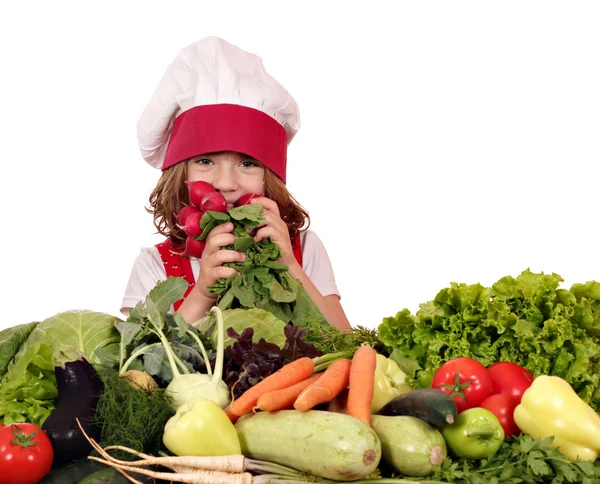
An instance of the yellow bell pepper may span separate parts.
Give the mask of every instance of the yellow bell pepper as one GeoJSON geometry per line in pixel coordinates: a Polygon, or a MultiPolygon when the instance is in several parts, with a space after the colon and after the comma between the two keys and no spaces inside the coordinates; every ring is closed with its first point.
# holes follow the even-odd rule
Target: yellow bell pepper
{"type": "Polygon", "coordinates": [[[535,438],[545,438],[554,435],[553,446],[560,447],[560,451],[571,461],[580,460],[593,461],[597,459],[600,452],[600,416],[576,394],[571,385],[560,377],[543,375],[536,378],[531,385],[523,394],[521,402],[514,411],[514,420],[520,430],[535,438]]]}
{"type": "Polygon", "coordinates": [[[374,378],[374,391],[371,408],[371,413],[375,413],[392,400],[398,396],[410,392],[412,388],[405,380],[407,376],[399,367],[396,362],[378,353],[376,356],[376,368],[374,378]]]}
{"type": "Polygon", "coordinates": [[[221,407],[211,400],[202,398],[197,398],[186,402],[178,408],[174,416],[169,419],[164,427],[163,442],[172,453],[179,456],[221,456],[241,454],[241,445],[235,428],[229,418],[221,407]]]}

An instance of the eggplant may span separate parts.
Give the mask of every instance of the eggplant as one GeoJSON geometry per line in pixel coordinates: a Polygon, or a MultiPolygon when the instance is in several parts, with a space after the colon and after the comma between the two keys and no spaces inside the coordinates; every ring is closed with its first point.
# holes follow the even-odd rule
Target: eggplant
{"type": "Polygon", "coordinates": [[[65,363],[64,366],[56,366],[54,370],[58,391],[58,399],[56,407],[43,424],[42,428],[50,439],[54,452],[53,468],[57,468],[78,460],[90,454],[92,447],[77,424],[78,418],[86,433],[96,441],[100,440],[101,427],[95,421],[96,408],[103,389],[102,380],[94,368],[84,357],[78,360],[65,363]]]}

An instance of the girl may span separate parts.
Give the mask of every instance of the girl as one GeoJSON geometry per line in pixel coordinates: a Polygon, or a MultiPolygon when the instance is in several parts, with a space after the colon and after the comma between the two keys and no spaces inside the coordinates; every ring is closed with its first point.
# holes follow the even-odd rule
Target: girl
{"type": "Polygon", "coordinates": [[[255,236],[256,242],[269,238],[279,246],[284,255],[279,262],[288,266],[290,275],[300,281],[330,324],[342,329],[351,328],[341,305],[331,264],[324,246],[314,232],[308,230],[311,218],[285,187],[287,148],[299,127],[298,107],[289,93],[265,71],[260,58],[215,37],[209,37],[184,48],[168,68],[138,123],[138,141],[145,160],[163,172],[151,196],[149,212],[153,214],[156,229],[168,239],[157,246],[143,249],[134,264],[120,311],[125,314],[149,293],[156,283],[170,275],[184,277],[190,284],[183,300],[173,306],[190,323],[200,319],[215,303],[217,297],[206,290],[218,280],[235,275],[235,270],[222,264],[244,260],[244,253],[221,249],[235,240],[230,223],[217,226],[208,234],[201,260],[176,255],[183,248],[186,235],[178,226],[175,214],[189,202],[186,181],[206,181],[224,196],[230,209],[243,194],[254,193],[263,195],[250,203],[261,203],[266,224],[259,226],[255,236]]]}

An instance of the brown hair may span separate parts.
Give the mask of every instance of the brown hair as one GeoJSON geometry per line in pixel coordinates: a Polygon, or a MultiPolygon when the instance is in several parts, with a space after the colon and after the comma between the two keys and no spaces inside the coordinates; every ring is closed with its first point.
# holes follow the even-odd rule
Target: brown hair
{"type": "MultiPolygon", "coordinates": [[[[187,178],[187,162],[183,161],[163,171],[156,186],[149,197],[150,207],[146,207],[146,211],[153,214],[154,224],[158,233],[170,239],[173,248],[177,250],[184,250],[186,235],[184,231],[178,227],[176,215],[184,206],[189,204],[188,189],[184,182],[187,178]]],[[[265,167],[265,196],[276,202],[279,208],[281,217],[287,224],[292,244],[301,230],[306,230],[310,224],[310,218],[308,213],[295,199],[288,190],[285,184],[269,169],[265,167]]]]}

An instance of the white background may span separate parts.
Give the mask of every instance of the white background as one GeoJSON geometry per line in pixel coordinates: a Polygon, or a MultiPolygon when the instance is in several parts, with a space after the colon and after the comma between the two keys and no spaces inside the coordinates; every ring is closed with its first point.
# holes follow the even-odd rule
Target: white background
{"type": "Polygon", "coordinates": [[[131,266],[141,247],[159,242],[144,206],[160,173],[144,163],[137,148],[136,123],[164,71],[181,48],[208,35],[217,35],[263,58],[266,69],[294,95],[301,108],[302,127],[289,149],[288,187],[311,213],[312,227],[324,241],[333,262],[343,304],[352,324],[376,327],[382,319],[406,307],[413,311],[452,281],[489,285],[505,275],[517,275],[525,269],[562,274],[564,287],[600,277],[599,237],[600,9],[597,2],[510,1],[434,2],[151,2],[3,2],[0,11],[0,200],[2,215],[0,243],[1,305],[0,328],[46,318],[67,309],[89,309],[117,315],[131,266]]]}

